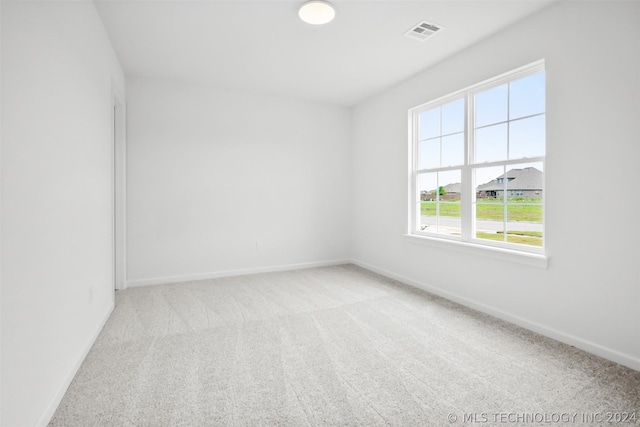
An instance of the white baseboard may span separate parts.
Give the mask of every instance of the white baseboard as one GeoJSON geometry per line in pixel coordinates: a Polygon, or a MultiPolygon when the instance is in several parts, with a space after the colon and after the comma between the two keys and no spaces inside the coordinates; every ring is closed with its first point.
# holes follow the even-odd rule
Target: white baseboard
{"type": "Polygon", "coordinates": [[[160,277],[127,281],[127,287],[136,287],[176,283],[236,276],[264,273],[292,270],[338,265],[350,263],[351,261],[347,259],[331,260],[272,266],[258,267],[244,269],[230,270],[197,274],[160,277]]]}
{"type": "Polygon", "coordinates": [[[114,309],[114,302],[112,300],[109,308],[88,342],[83,351],[71,370],[50,401],[45,410],[41,415],[35,425],[37,427],[46,427],[55,413],[67,390],[88,354],[114,309]]]}
{"type": "Polygon", "coordinates": [[[352,263],[363,268],[428,292],[501,319],[537,333],[591,353],[632,369],[640,371],[640,359],[635,357],[578,337],[501,310],[458,295],[434,286],[419,282],[403,275],[356,260],[351,260],[352,263]]]}

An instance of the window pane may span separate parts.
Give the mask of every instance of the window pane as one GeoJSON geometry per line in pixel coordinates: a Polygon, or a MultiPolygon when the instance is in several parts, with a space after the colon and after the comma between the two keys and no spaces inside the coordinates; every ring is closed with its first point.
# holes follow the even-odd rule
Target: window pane
{"type": "Polygon", "coordinates": [[[428,231],[442,234],[453,235],[460,235],[461,224],[460,221],[460,186],[461,172],[457,170],[435,173],[427,173],[419,174],[418,179],[418,186],[420,197],[420,218],[418,226],[420,231],[428,231]]]}
{"type": "Polygon", "coordinates": [[[508,93],[508,85],[506,84],[475,94],[475,127],[479,127],[496,123],[507,121],[508,93]]]}
{"type": "Polygon", "coordinates": [[[441,135],[440,130],[440,109],[439,107],[420,113],[419,116],[419,140],[422,140],[435,137],[441,135]]]}
{"type": "Polygon", "coordinates": [[[507,242],[516,243],[533,246],[543,246],[543,227],[542,223],[543,209],[543,205],[517,204],[507,204],[508,211],[506,224],[507,230],[507,242]],[[537,218],[536,222],[513,220],[516,218],[537,218]]]}
{"type": "Polygon", "coordinates": [[[456,203],[448,202],[442,202],[440,205],[440,211],[441,215],[438,219],[438,233],[441,234],[453,236],[461,236],[461,230],[460,207],[460,203],[458,200],[456,203]]]}
{"type": "Polygon", "coordinates": [[[478,168],[474,169],[474,181],[476,185],[475,203],[476,201],[475,214],[476,238],[492,240],[500,240],[503,238],[504,224],[504,206],[505,170],[504,166],[493,166],[495,167],[478,168]]]}
{"type": "Polygon", "coordinates": [[[542,246],[543,228],[543,206],[542,201],[543,185],[542,178],[543,164],[539,162],[514,165],[510,166],[507,175],[510,179],[508,184],[507,211],[507,219],[506,223],[507,233],[506,238],[508,242],[535,246],[542,246]]]}
{"type": "Polygon", "coordinates": [[[419,230],[422,231],[437,232],[437,203],[434,201],[425,201],[421,203],[421,213],[419,225],[419,230]]]}
{"type": "Polygon", "coordinates": [[[442,155],[441,166],[456,166],[464,164],[464,134],[460,133],[441,138],[442,140],[442,155]]]}
{"type": "MultiPolygon", "coordinates": [[[[438,181],[440,198],[441,200],[456,201],[460,201],[461,183],[461,170],[455,170],[453,171],[438,172],[438,181]]],[[[459,217],[459,212],[455,215],[459,217]]]]}
{"type": "Polygon", "coordinates": [[[542,115],[514,121],[509,123],[509,158],[514,159],[530,157],[545,156],[545,116],[542,115]]]}
{"type": "Polygon", "coordinates": [[[504,240],[504,206],[503,199],[499,198],[487,198],[479,200],[476,204],[476,238],[501,241],[504,240]]]}
{"type": "Polygon", "coordinates": [[[492,161],[505,160],[507,159],[507,123],[504,124],[496,125],[483,128],[476,130],[475,153],[475,163],[480,163],[492,161]]]}
{"type": "Polygon", "coordinates": [[[437,138],[419,142],[419,160],[418,169],[424,169],[438,167],[440,166],[440,138],[437,138]]]}
{"type": "MultiPolygon", "coordinates": [[[[542,214],[543,212],[541,204],[535,204],[522,202],[520,203],[512,203],[508,202],[507,209],[507,221],[511,224],[521,223],[538,224],[542,225],[542,214]]],[[[535,227],[534,230],[542,231],[541,227],[535,227]]],[[[519,227],[514,224],[515,229],[519,227]]],[[[522,226],[528,229],[530,228],[522,226]]]]}
{"type": "MultiPolygon", "coordinates": [[[[508,166],[506,175],[507,179],[507,195],[508,203],[542,203],[543,179],[543,164],[540,162],[533,162],[508,166]]],[[[527,220],[525,217],[520,220],[527,220]]]]}
{"type": "Polygon", "coordinates": [[[422,173],[418,175],[418,188],[421,200],[432,199],[436,202],[437,196],[436,198],[437,178],[437,173],[433,172],[434,173],[422,173]]]}
{"type": "Polygon", "coordinates": [[[460,206],[461,178],[461,170],[447,171],[438,173],[439,210],[438,227],[438,232],[442,234],[457,235],[461,234],[460,206]]]}
{"type": "Polygon", "coordinates": [[[418,222],[418,227],[420,231],[437,231],[437,173],[424,173],[418,175],[418,180],[417,184],[418,188],[418,192],[420,199],[420,218],[418,222]]]}
{"type": "Polygon", "coordinates": [[[510,83],[509,94],[509,115],[510,119],[514,119],[531,115],[545,112],[545,74],[542,72],[512,82],[510,83]]]}
{"type": "Polygon", "coordinates": [[[464,131],[464,99],[461,99],[442,106],[442,135],[446,135],[464,131]]]}
{"type": "Polygon", "coordinates": [[[476,187],[476,201],[480,202],[486,199],[494,199],[503,197],[504,187],[505,187],[504,178],[505,166],[493,166],[495,167],[474,168],[474,180],[476,187]]]}

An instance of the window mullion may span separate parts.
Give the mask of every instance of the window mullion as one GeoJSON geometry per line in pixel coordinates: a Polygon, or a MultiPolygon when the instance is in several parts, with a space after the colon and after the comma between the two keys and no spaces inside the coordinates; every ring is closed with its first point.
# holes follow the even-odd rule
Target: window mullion
{"type": "Polygon", "coordinates": [[[466,164],[462,169],[461,173],[462,177],[462,182],[464,186],[461,197],[461,235],[463,240],[468,241],[472,238],[473,212],[473,200],[474,192],[472,183],[471,168],[466,164]]]}
{"type": "Polygon", "coordinates": [[[507,219],[508,212],[507,208],[507,204],[508,196],[507,198],[508,184],[509,180],[507,175],[508,171],[506,164],[503,168],[503,177],[504,175],[503,184],[503,241],[507,243],[507,230],[508,226],[507,219]]]}
{"type": "Polygon", "coordinates": [[[474,114],[472,98],[468,93],[465,98],[466,107],[465,109],[464,132],[465,149],[464,164],[461,173],[461,180],[463,185],[461,197],[461,236],[464,241],[470,241],[474,232],[474,209],[473,198],[475,194],[470,164],[472,163],[474,142],[473,121],[474,114]]]}
{"type": "MultiPolygon", "coordinates": [[[[412,229],[416,230],[420,229],[421,200],[418,182],[419,176],[419,172],[414,172],[411,181],[412,189],[411,198],[416,201],[412,214],[412,229]]],[[[412,141],[412,149],[414,153],[418,153],[419,141],[419,136],[418,113],[413,112],[412,121],[412,129],[413,134],[412,141]]],[[[414,171],[417,171],[419,163],[418,156],[413,155],[413,159],[412,167],[414,171]]]]}

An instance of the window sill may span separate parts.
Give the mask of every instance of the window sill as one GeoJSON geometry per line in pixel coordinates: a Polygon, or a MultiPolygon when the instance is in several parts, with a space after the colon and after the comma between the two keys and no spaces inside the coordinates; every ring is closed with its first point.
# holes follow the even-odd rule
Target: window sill
{"type": "Polygon", "coordinates": [[[448,249],[473,255],[478,255],[509,262],[513,262],[542,269],[547,269],[548,265],[548,259],[547,255],[526,252],[475,244],[473,243],[456,241],[425,236],[420,236],[412,234],[404,234],[405,241],[415,244],[448,249]]]}

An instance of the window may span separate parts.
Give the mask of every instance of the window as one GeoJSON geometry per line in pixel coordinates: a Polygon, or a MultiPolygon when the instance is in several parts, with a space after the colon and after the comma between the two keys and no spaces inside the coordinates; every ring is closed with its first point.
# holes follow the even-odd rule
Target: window
{"type": "Polygon", "coordinates": [[[411,138],[411,215],[410,234],[542,254],[544,246],[544,179],[546,140],[545,123],[545,80],[544,63],[540,61],[410,110],[411,138]]]}

